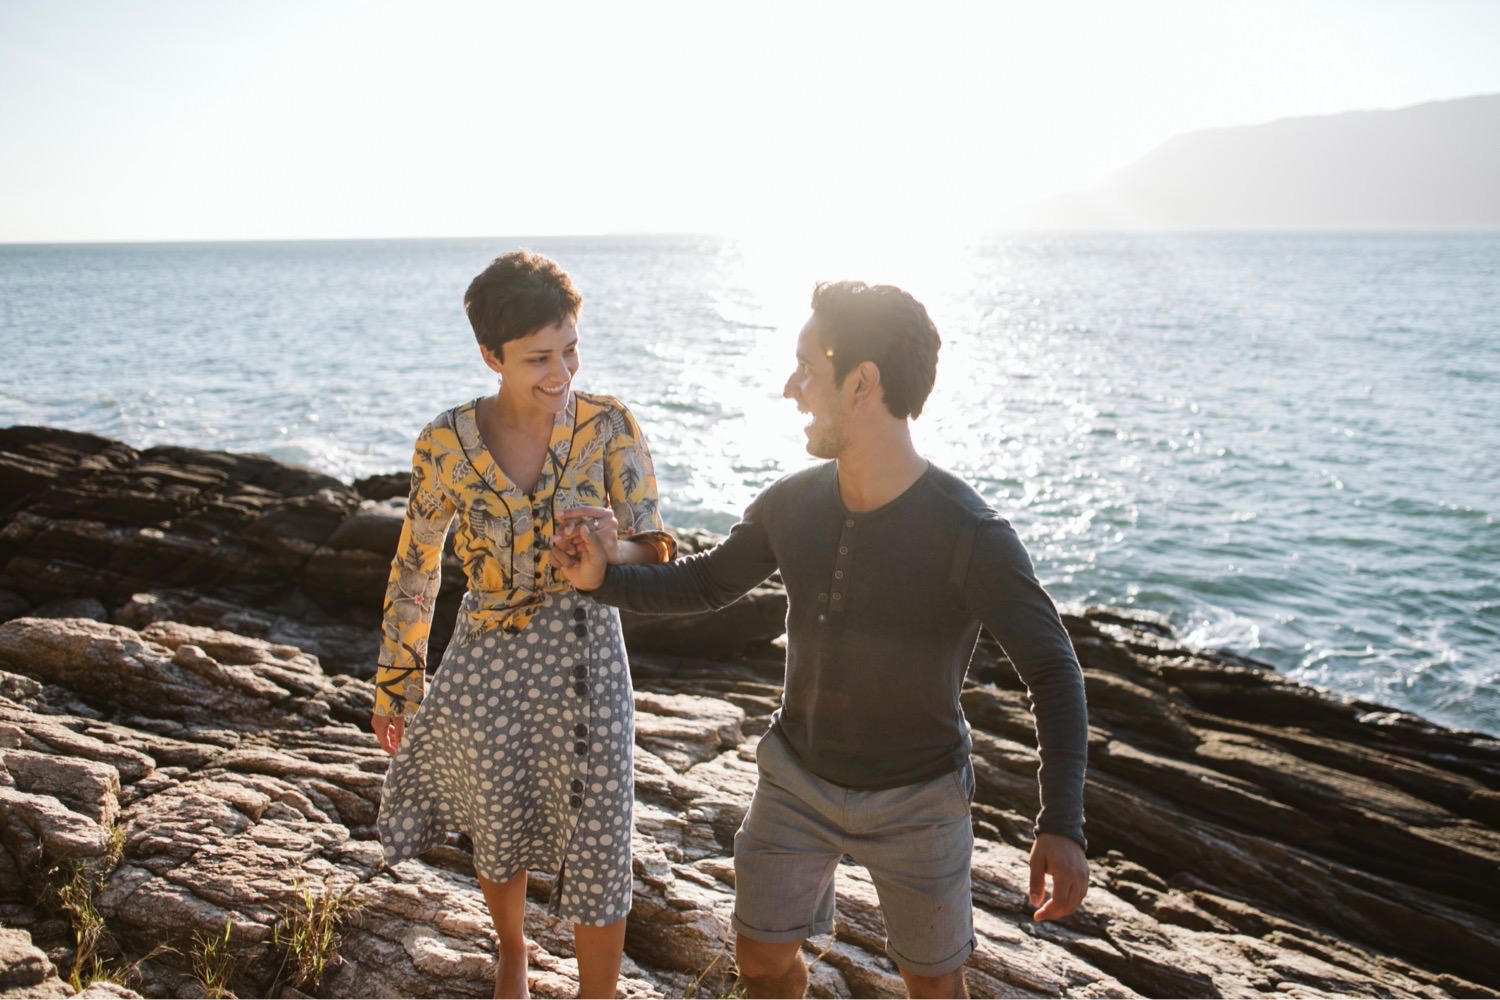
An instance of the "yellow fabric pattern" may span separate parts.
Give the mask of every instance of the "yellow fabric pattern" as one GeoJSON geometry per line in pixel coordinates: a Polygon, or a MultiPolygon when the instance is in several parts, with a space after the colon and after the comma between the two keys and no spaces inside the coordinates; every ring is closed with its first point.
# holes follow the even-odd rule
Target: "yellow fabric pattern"
{"type": "Polygon", "coordinates": [[[383,608],[383,638],[376,678],[376,714],[413,716],[422,699],[431,621],[439,587],[443,548],[450,526],[457,521],[453,547],[466,572],[468,588],[461,605],[470,636],[497,629],[513,635],[525,630],[547,593],[569,591],[572,585],[553,566],[550,548],[557,511],[584,505],[611,507],[620,525],[620,537],[648,541],[665,560],[675,556],[675,540],[664,529],[658,510],[657,487],[649,451],[637,423],[623,403],[613,397],[574,392],[555,421],[542,474],[529,495],[509,481],[482,441],[476,418],[478,399],[443,412],[422,430],[415,444],[407,512],[391,571],[383,608]]]}

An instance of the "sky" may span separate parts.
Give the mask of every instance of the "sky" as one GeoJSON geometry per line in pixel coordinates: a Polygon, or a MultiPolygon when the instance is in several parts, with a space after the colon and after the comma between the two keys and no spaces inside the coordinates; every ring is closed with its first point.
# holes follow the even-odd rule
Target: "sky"
{"type": "Polygon", "coordinates": [[[1259,0],[1088,2],[735,3],[355,2],[348,0],[0,0],[0,242],[421,237],[665,232],[778,233],[801,227],[945,232],[996,229],[1028,203],[1092,185],[1172,136],[1187,131],[1500,92],[1500,3],[1483,0],[1259,0]]]}

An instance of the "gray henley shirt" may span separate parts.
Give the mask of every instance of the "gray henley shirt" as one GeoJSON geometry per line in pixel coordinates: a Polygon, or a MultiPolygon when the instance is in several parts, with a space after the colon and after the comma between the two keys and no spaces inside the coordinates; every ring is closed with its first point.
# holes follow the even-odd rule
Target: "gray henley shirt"
{"type": "Polygon", "coordinates": [[[752,502],[726,538],[714,549],[661,566],[611,566],[593,598],[637,612],[666,613],[712,610],[731,604],[779,568],[788,595],[786,672],[783,700],[771,723],[810,772],[849,789],[878,789],[919,782],[953,771],[965,763],[973,745],[958,697],[981,623],[998,639],[1027,688],[1036,725],[1041,809],[1035,828],[1084,842],[1082,797],[1087,747],[1087,715],[1082,675],[1072,644],[1014,529],[960,479],[932,465],[905,493],[873,512],[848,512],[839,492],[834,461],[779,479],[752,502]]]}

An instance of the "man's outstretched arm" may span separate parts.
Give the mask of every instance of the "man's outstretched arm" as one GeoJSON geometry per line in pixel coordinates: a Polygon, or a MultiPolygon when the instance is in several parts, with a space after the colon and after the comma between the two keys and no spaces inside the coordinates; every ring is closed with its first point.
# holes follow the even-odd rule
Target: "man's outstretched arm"
{"type": "Polygon", "coordinates": [[[610,530],[609,524],[593,527],[587,511],[565,511],[558,513],[565,530],[554,543],[553,558],[559,569],[577,589],[602,602],[640,613],[681,613],[716,610],[734,602],[778,569],[763,522],[765,494],[755,500],[724,540],[710,550],[664,564],[650,565],[610,565],[606,559],[603,535],[610,530]]]}

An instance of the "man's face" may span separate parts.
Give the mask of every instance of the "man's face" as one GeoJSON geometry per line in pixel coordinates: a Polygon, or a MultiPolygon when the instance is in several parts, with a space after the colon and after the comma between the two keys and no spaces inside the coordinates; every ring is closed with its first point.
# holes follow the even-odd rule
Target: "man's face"
{"type": "Polygon", "coordinates": [[[783,396],[796,402],[799,412],[810,414],[812,418],[804,428],[809,453],[820,458],[837,458],[847,446],[849,421],[848,405],[840,390],[834,383],[834,366],[818,335],[814,319],[809,319],[799,335],[796,352],[797,366],[785,384],[783,396]]]}

